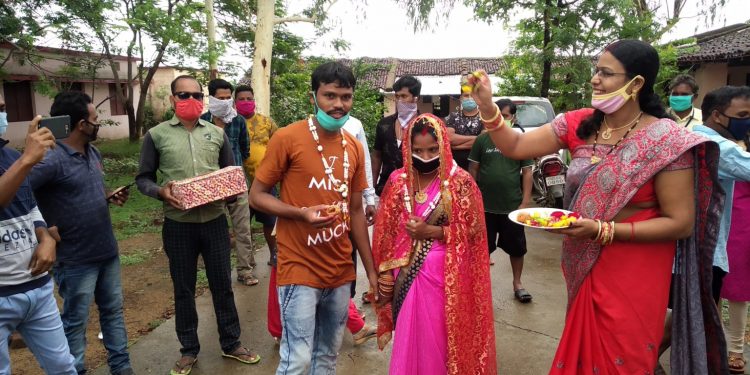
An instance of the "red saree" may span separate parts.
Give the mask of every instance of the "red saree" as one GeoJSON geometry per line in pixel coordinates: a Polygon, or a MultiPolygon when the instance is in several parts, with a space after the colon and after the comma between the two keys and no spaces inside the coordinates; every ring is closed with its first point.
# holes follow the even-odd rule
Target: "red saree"
{"type": "MultiPolygon", "coordinates": [[[[412,120],[403,138],[404,167],[393,172],[382,194],[373,237],[373,257],[380,273],[409,265],[412,259],[412,241],[404,228],[409,216],[404,203],[404,192],[413,197],[411,158],[411,129],[416,121],[427,121],[435,130],[440,148],[440,161],[441,202],[449,220],[445,227],[445,309],[447,337],[447,374],[497,374],[491,289],[486,250],[486,236],[481,193],[469,174],[460,168],[455,167],[445,126],[440,119],[427,113],[412,120]]],[[[391,302],[377,308],[378,322],[378,342],[381,349],[390,341],[394,327],[391,302]]]]}
{"type": "MultiPolygon", "coordinates": [[[[604,157],[611,147],[598,147],[596,154],[603,160],[595,166],[589,164],[594,150],[574,135],[578,125],[592,110],[581,110],[568,113],[553,123],[553,129],[563,144],[571,149],[573,156],[568,176],[567,206],[588,218],[610,221],[630,202],[657,202],[653,187],[653,176],[664,170],[694,168],[696,179],[696,226],[693,236],[687,240],[656,243],[639,243],[617,242],[605,247],[593,241],[568,238],[563,239],[562,267],[568,290],[569,301],[565,327],[549,374],[651,374],[656,364],[668,299],[672,266],[677,249],[677,267],[672,366],[674,374],[708,374],[723,373],[721,355],[723,343],[717,309],[710,299],[710,272],[716,238],[710,227],[718,221],[723,195],[717,181],[718,150],[716,145],[675,125],[671,120],[661,120],[633,133],[611,155],[604,157]]],[[[643,209],[623,222],[645,221],[660,216],[659,208],[643,209]]]]}

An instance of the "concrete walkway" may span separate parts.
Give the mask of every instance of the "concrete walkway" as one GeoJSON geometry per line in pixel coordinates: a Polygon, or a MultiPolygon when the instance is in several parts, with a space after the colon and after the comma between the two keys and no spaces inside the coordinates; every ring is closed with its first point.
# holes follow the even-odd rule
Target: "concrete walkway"
{"type": "MultiPolygon", "coordinates": [[[[520,304],[513,299],[510,268],[507,255],[499,249],[492,255],[496,265],[491,266],[497,354],[500,374],[547,374],[563,328],[566,302],[566,291],[560,269],[560,237],[540,230],[527,230],[529,253],[525,260],[524,287],[535,297],[531,304],[520,304]]],[[[263,358],[258,365],[244,365],[221,357],[210,293],[206,291],[196,302],[200,319],[199,330],[202,348],[197,365],[192,374],[273,374],[278,363],[278,348],[266,330],[266,303],[268,283],[267,250],[263,249],[256,256],[259,266],[257,277],[262,281],[257,286],[247,287],[235,283],[235,297],[241,321],[243,344],[257,351],[263,358]]],[[[174,319],[170,319],[130,347],[134,370],[139,374],[168,374],[172,365],[179,357],[179,346],[174,329],[174,319]]],[[[389,350],[379,351],[374,339],[358,347],[353,347],[351,335],[346,333],[340,352],[337,369],[338,374],[363,374],[372,375],[387,374],[389,350]]],[[[366,289],[366,279],[360,266],[358,283],[359,295],[366,289]]],[[[365,310],[368,322],[373,322],[373,310],[367,304],[365,310]]],[[[107,374],[105,366],[93,374],[107,374]]]]}

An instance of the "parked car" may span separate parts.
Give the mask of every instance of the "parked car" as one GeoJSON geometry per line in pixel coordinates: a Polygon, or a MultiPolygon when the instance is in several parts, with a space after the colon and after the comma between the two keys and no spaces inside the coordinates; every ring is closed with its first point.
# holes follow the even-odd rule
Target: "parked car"
{"type": "MultiPolygon", "coordinates": [[[[532,171],[533,185],[538,195],[535,199],[536,203],[545,207],[551,207],[562,208],[565,183],[565,177],[567,170],[563,150],[558,153],[552,154],[536,159],[532,171]]],[[[552,105],[548,99],[540,97],[493,97],[495,101],[505,98],[511,100],[517,107],[516,115],[518,127],[514,127],[515,131],[524,132],[533,131],[554,120],[555,114],[552,105]]]]}

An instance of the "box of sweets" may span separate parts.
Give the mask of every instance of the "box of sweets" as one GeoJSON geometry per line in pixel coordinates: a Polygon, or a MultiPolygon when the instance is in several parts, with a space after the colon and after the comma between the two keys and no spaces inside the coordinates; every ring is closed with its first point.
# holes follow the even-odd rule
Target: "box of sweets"
{"type": "Polygon", "coordinates": [[[174,182],[172,186],[172,194],[180,203],[182,209],[188,209],[209,203],[239,194],[247,191],[247,186],[243,168],[239,166],[230,166],[210,173],[174,182]]]}

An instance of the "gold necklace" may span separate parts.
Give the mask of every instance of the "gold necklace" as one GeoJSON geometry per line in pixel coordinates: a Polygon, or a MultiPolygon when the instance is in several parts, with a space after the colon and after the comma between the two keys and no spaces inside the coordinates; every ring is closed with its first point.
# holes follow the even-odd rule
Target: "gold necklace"
{"type": "Polygon", "coordinates": [[[643,112],[641,111],[635,118],[624,125],[619,127],[613,128],[612,128],[608,125],[606,117],[604,119],[604,124],[606,128],[604,132],[601,135],[602,139],[607,140],[611,139],[612,135],[612,131],[617,131],[628,127],[639,120],[643,112]]]}
{"type": "MultiPolygon", "coordinates": [[[[634,123],[623,136],[613,146],[604,156],[605,157],[612,153],[629,134],[638,124],[640,120],[642,112],[641,113],[634,123]]],[[[599,130],[597,130],[596,137],[594,141],[591,160],[590,161],[591,164],[595,164],[599,163],[602,159],[596,155],[597,140],[599,136],[599,130]]]]}
{"type": "MultiPolygon", "coordinates": [[[[426,192],[422,191],[419,175],[417,175],[416,178],[418,186],[418,190],[415,194],[415,201],[420,204],[422,204],[426,202],[428,197],[426,192]]],[[[427,185],[426,188],[430,186],[430,184],[434,181],[438,174],[436,172],[436,174],[430,181],[427,185]]]]}

